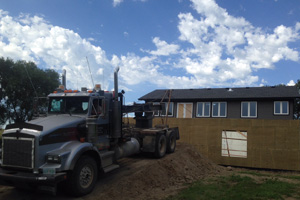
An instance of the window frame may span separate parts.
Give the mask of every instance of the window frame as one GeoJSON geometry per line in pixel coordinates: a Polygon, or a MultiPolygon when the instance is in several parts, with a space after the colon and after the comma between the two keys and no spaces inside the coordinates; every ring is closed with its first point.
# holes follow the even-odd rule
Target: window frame
{"type": "Polygon", "coordinates": [[[179,115],[178,111],[179,113],[179,104],[183,104],[184,105],[183,108],[184,109],[183,113],[184,111],[183,115],[184,115],[182,119],[184,118],[188,118],[190,117],[186,117],[186,113],[185,113],[187,109],[186,110],[186,105],[191,105],[191,117],[189,118],[193,118],[193,106],[194,106],[192,102],[179,102],[178,101],[177,106],[176,118],[180,118],[178,117],[179,115]]]}
{"type": "Polygon", "coordinates": [[[205,117],[209,118],[211,115],[211,102],[202,102],[197,102],[197,104],[195,116],[201,118],[205,118],[205,117]],[[198,112],[199,104],[201,103],[202,105],[202,114],[204,114],[200,116],[199,114],[198,116],[198,112]],[[205,104],[208,103],[209,105],[208,115],[206,117],[205,112],[205,104]]]}
{"type": "Polygon", "coordinates": [[[289,107],[290,102],[288,101],[274,101],[274,107],[273,105],[274,109],[274,110],[273,114],[276,115],[289,115],[289,111],[290,105],[289,107]],[[283,103],[284,102],[288,103],[287,104],[287,113],[282,113],[283,103]],[[276,103],[280,103],[280,113],[276,113],[275,110],[276,112],[276,106],[275,108],[276,103]]]}
{"type": "Polygon", "coordinates": [[[241,118],[257,118],[258,110],[258,106],[257,101],[242,101],[241,104],[241,118]],[[243,103],[247,103],[247,105],[248,111],[247,116],[243,116],[243,103]],[[251,103],[255,103],[255,116],[251,116],[251,103]]]}
{"type": "Polygon", "coordinates": [[[212,109],[211,110],[211,114],[212,112],[211,116],[215,118],[226,118],[227,116],[227,102],[223,101],[221,102],[212,102],[211,105],[212,109]],[[224,116],[220,116],[221,110],[221,103],[224,103],[225,105],[225,114],[224,116]],[[214,114],[214,104],[218,104],[218,114],[216,117],[214,114]]]}

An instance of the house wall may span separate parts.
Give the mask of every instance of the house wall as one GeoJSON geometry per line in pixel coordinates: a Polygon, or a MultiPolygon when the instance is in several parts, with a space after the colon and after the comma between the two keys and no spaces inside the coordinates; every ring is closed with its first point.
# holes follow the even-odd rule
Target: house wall
{"type": "MultiPolygon", "coordinates": [[[[170,118],[168,120],[169,127],[179,127],[180,139],[178,142],[192,144],[201,153],[218,164],[245,167],[273,169],[288,170],[300,170],[300,120],[272,120],[250,119],[203,118],[184,119],[170,118]],[[246,158],[222,156],[222,149],[227,142],[229,148],[225,148],[225,150],[232,150],[239,149],[238,145],[229,146],[230,138],[223,139],[224,135],[221,133],[225,131],[231,132],[229,131],[243,132],[244,138],[243,148],[246,144],[246,158]]],[[[160,124],[162,119],[155,118],[152,125],[160,124]]],[[[242,139],[238,139],[235,141],[239,141],[242,139]]]]}
{"type": "Polygon", "coordinates": [[[290,100],[289,103],[289,115],[274,115],[274,100],[270,101],[259,101],[258,104],[258,118],[261,119],[284,119],[282,120],[289,119],[293,119],[293,104],[294,102],[290,100]]]}
{"type": "MultiPolygon", "coordinates": [[[[259,100],[252,100],[257,102],[257,118],[253,118],[256,119],[271,119],[288,120],[288,119],[292,120],[293,118],[293,105],[294,101],[293,100],[289,100],[289,115],[274,115],[274,100],[263,100],[257,99],[259,100]]],[[[219,101],[227,102],[227,118],[234,119],[241,119],[241,104],[242,100],[229,101],[221,100],[219,101]]],[[[197,106],[197,101],[192,102],[182,101],[183,104],[184,103],[193,103],[193,107],[192,116],[194,118],[196,118],[197,106]]],[[[173,117],[176,118],[178,117],[177,114],[178,103],[181,103],[181,102],[173,102],[174,104],[173,117]]],[[[213,100],[209,101],[210,100],[206,101],[204,102],[214,102],[213,100]]],[[[200,101],[198,102],[202,102],[204,101],[200,101]]]]}
{"type": "Polygon", "coordinates": [[[241,118],[241,101],[230,101],[228,102],[227,103],[227,118],[241,118]]]}
{"type": "MultiPolygon", "coordinates": [[[[289,101],[289,115],[274,115],[274,100],[257,100],[257,118],[254,119],[277,119],[284,120],[293,119],[293,101],[289,101]]],[[[241,118],[241,101],[230,101],[228,102],[227,103],[227,118],[232,118],[237,119],[241,118]]]]}

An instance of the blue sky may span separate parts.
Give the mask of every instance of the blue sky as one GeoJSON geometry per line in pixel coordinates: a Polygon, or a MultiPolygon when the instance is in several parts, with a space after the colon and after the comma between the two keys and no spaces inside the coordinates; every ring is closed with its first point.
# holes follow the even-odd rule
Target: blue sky
{"type": "Polygon", "coordinates": [[[24,60],[33,61],[41,68],[51,68],[61,73],[63,68],[67,70],[67,84],[69,88],[77,89],[83,86],[92,87],[86,60],[88,58],[95,83],[101,83],[104,90],[113,90],[113,70],[116,66],[120,66],[120,88],[126,90],[126,103],[135,101],[143,95],[156,89],[173,88],[238,87],[284,84],[293,85],[300,77],[300,0],[294,0],[154,0],[25,0],[0,0],[0,56],[24,60]]]}

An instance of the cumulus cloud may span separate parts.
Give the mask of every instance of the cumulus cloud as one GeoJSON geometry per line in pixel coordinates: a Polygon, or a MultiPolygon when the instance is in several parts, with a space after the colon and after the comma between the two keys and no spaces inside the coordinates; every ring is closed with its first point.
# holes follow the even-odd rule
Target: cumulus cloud
{"type": "MultiPolygon", "coordinates": [[[[106,71],[111,71],[112,67],[103,50],[99,47],[93,46],[88,40],[81,38],[78,34],[71,30],[51,25],[42,18],[37,16],[30,17],[32,16],[22,14],[16,18],[9,16],[7,12],[0,10],[0,56],[7,57],[17,60],[24,60],[36,62],[38,66],[42,64],[47,68],[51,68],[59,72],[63,69],[67,69],[67,78],[69,86],[75,88],[83,86],[92,87],[86,57],[88,57],[92,73],[96,82],[103,82],[102,74],[106,71]]],[[[108,86],[109,84],[108,80],[103,84],[108,86]]]]}
{"type": "Polygon", "coordinates": [[[295,86],[296,82],[295,84],[294,80],[290,80],[287,84],[287,86],[295,86]]]}
{"type": "Polygon", "coordinates": [[[265,32],[259,28],[254,27],[247,21],[243,18],[230,16],[226,10],[218,6],[214,0],[192,0],[192,6],[200,16],[194,16],[190,13],[181,13],[178,15],[179,21],[178,28],[180,32],[179,40],[192,44],[192,48],[181,50],[182,54],[180,65],[188,73],[199,79],[207,79],[206,83],[212,81],[210,85],[226,84],[230,83],[237,86],[252,85],[259,81],[259,77],[253,75],[253,72],[263,68],[268,69],[272,69],[275,63],[281,60],[299,61],[299,52],[289,47],[288,44],[299,39],[299,24],[297,23],[295,27],[286,27],[282,25],[278,26],[270,33],[265,32]]]}
{"type": "Polygon", "coordinates": [[[178,53],[179,47],[178,45],[173,44],[169,44],[165,41],[160,40],[159,36],[152,39],[153,42],[157,48],[157,50],[153,51],[146,51],[153,55],[162,56],[167,56],[169,55],[178,53]]]}
{"type": "Polygon", "coordinates": [[[172,76],[164,74],[160,66],[155,64],[156,57],[148,56],[141,57],[133,53],[129,53],[125,56],[117,57],[119,56],[114,55],[112,59],[112,64],[115,66],[120,66],[120,73],[121,81],[129,85],[136,85],[144,83],[149,83],[163,88],[167,87],[168,88],[185,88],[188,84],[191,87],[195,87],[200,83],[194,78],[183,76],[172,76]]]}

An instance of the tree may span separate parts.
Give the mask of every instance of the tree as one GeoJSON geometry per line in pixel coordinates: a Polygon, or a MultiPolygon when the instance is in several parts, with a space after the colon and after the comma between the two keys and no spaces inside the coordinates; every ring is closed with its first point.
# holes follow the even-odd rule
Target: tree
{"type": "MultiPolygon", "coordinates": [[[[300,119],[300,98],[295,98],[294,103],[294,109],[293,118],[296,119],[300,119]]],[[[297,87],[299,94],[300,92],[300,78],[295,85],[297,87]]],[[[283,84],[274,85],[277,87],[284,86],[287,86],[284,84],[283,84]]]]}
{"type": "Polygon", "coordinates": [[[10,123],[14,122],[17,123],[32,119],[33,113],[32,111],[34,99],[36,97],[45,97],[56,88],[59,84],[59,74],[53,70],[48,69],[44,70],[38,68],[33,62],[19,61],[15,62],[9,58],[5,59],[0,57],[0,124],[4,124],[8,121],[10,123]]]}
{"type": "MultiPolygon", "coordinates": [[[[294,118],[296,119],[300,119],[300,98],[296,98],[298,99],[295,99],[294,106],[294,118]]],[[[299,79],[296,84],[297,88],[300,94],[300,79],[299,79]]]]}

